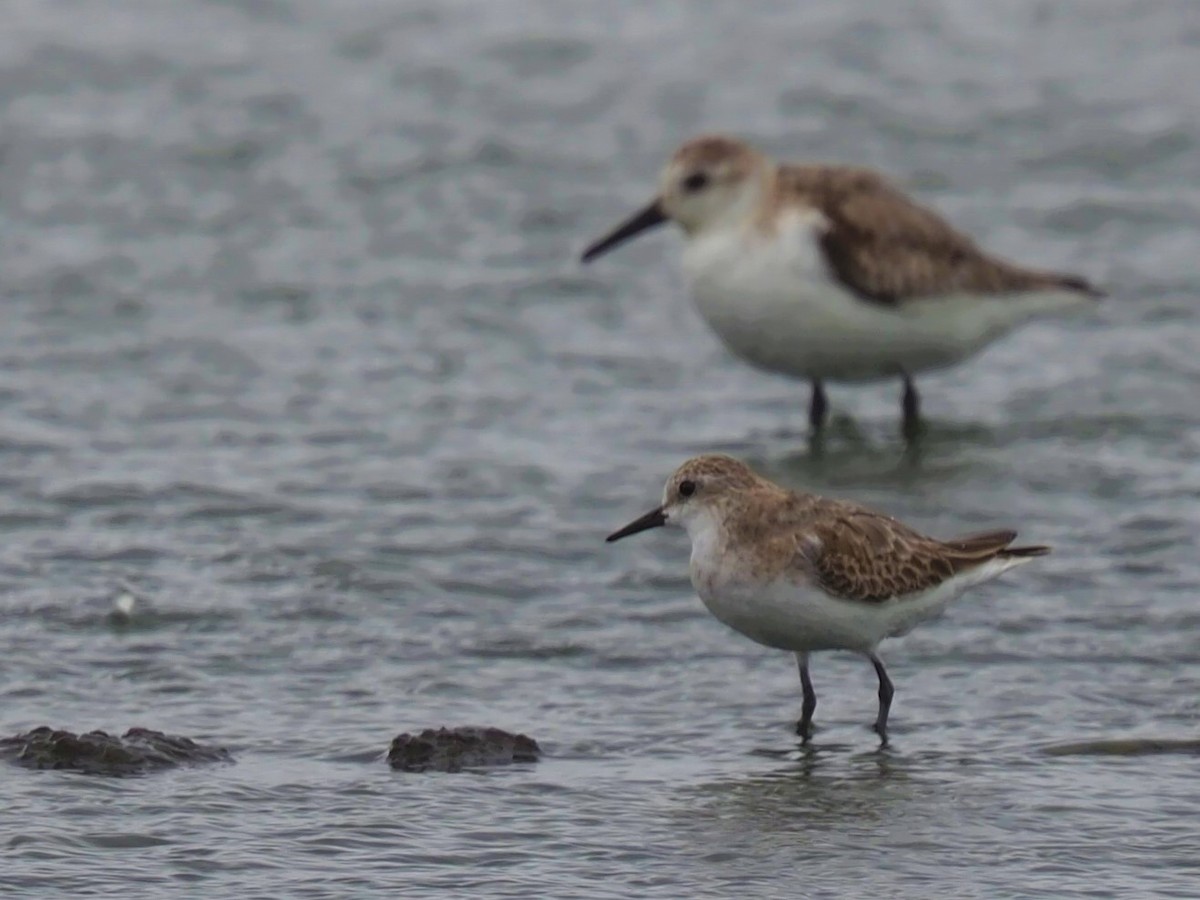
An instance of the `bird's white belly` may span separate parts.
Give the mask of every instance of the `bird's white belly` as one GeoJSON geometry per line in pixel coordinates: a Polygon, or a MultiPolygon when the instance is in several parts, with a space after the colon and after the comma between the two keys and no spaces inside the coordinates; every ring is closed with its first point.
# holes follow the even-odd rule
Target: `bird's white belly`
{"type": "Polygon", "coordinates": [[[760,368],[796,377],[844,380],[867,380],[943,367],[955,363],[1024,321],[1040,314],[1079,305],[1079,296],[1064,292],[1046,292],[1016,296],[950,296],[907,302],[900,307],[869,301],[852,294],[830,275],[811,228],[802,222],[769,238],[749,238],[733,230],[691,239],[684,253],[684,267],[696,305],[703,317],[732,352],[760,368]]]}
{"type": "Polygon", "coordinates": [[[697,591],[708,611],[728,627],[765,646],[792,651],[811,651],[833,649],[847,649],[867,652],[874,648],[887,634],[878,610],[867,604],[853,604],[834,600],[815,587],[792,584],[758,585],[726,585],[722,591],[704,590],[698,582],[697,591]]]}
{"type": "Polygon", "coordinates": [[[841,600],[800,579],[780,578],[764,583],[739,570],[735,562],[727,559],[714,563],[714,557],[692,555],[691,570],[693,585],[705,606],[721,622],[758,643],[778,649],[806,652],[837,649],[869,653],[885,638],[904,634],[920,623],[937,617],[967,589],[1029,559],[1025,558],[996,559],[923,592],[880,602],[841,600]]]}

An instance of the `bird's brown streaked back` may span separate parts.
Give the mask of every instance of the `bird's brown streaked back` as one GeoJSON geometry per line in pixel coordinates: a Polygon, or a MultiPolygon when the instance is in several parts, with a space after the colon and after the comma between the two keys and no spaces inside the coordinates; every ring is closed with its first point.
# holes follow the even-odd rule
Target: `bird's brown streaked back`
{"type": "Polygon", "coordinates": [[[668,502],[682,481],[693,480],[711,487],[696,495],[704,501],[721,505],[724,536],[729,546],[759,578],[798,577],[811,581],[838,599],[875,603],[919,593],[994,559],[1044,555],[1050,548],[1041,546],[1011,547],[1016,531],[1002,530],[968,535],[944,541],[929,537],[893,518],[858,504],[785,489],[760,476],[735,458],[709,454],[685,462],[672,477],[667,488],[668,502]]]}
{"type": "Polygon", "coordinates": [[[925,591],[994,559],[1040,556],[1050,552],[1048,546],[1009,547],[1017,533],[1010,531],[1001,531],[942,541],[922,535],[890,518],[864,510],[841,516],[825,518],[808,526],[799,537],[795,562],[826,592],[838,598],[863,602],[876,603],[925,591]]]}
{"type": "MultiPolygon", "coordinates": [[[[1079,276],[1024,268],[985,253],[971,238],[956,229],[934,211],[917,203],[879,174],[863,168],[831,165],[779,165],[776,170],[775,208],[796,202],[819,210],[829,224],[820,241],[830,270],[839,281],[862,299],[890,305],[923,298],[960,294],[1015,294],[1045,290],[1064,290],[1099,299],[1102,293],[1079,276]]],[[[769,217],[776,211],[768,208],[762,215],[769,217]]]]}

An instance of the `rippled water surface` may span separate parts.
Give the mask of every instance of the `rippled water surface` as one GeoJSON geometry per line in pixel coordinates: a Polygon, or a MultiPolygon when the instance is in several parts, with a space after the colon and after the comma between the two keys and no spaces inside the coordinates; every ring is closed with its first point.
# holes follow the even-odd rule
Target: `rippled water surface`
{"type": "Polygon", "coordinates": [[[1193,755],[1046,754],[1058,742],[1196,738],[1200,713],[1200,382],[1196,213],[1200,200],[1200,7],[1190,0],[728,3],[404,2],[400,0],[9,0],[0,34],[0,574],[0,729],[151,727],[229,746],[238,763],[120,781],[6,768],[0,829],[4,896],[268,897],[455,896],[1196,896],[1200,891],[1200,761],[1193,755]],[[896,437],[897,384],[831,390],[836,419],[822,455],[809,452],[805,386],[752,371],[726,354],[692,311],[677,270],[677,237],[656,235],[583,270],[578,249],[648,197],[659,163],[680,139],[713,128],[743,133],[780,155],[863,162],[886,170],[997,251],[1033,264],[1083,272],[1112,291],[1095,315],[1029,327],[953,371],[921,380],[932,433],[914,455],[896,437]],[[647,508],[678,461],[706,449],[736,453],[779,481],[878,505],[939,535],[1011,525],[1057,552],[967,597],[944,618],[884,647],[897,688],[891,749],[875,750],[873,672],[860,658],[830,653],[814,660],[820,732],[808,753],[795,744],[800,689],[791,658],[736,637],[706,615],[686,581],[686,539],[674,531],[606,547],[602,536],[647,508]],[[473,722],[531,733],[549,754],[540,765],[456,776],[393,774],[379,757],[398,731],[473,722]],[[129,624],[108,616],[124,584],[146,599],[129,624]]]}

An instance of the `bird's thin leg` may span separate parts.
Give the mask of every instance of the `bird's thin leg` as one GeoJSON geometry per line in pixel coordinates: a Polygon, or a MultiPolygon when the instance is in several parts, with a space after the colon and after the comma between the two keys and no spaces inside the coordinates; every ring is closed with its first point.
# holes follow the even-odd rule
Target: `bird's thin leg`
{"type": "Polygon", "coordinates": [[[911,439],[919,435],[921,430],[920,407],[920,397],[911,378],[906,372],[903,376],[904,382],[904,389],[902,399],[903,423],[902,427],[905,437],[911,439]]]}
{"type": "Polygon", "coordinates": [[[818,378],[812,378],[812,388],[809,415],[810,428],[817,433],[823,428],[827,416],[828,404],[822,381],[818,378]]]}
{"type": "Polygon", "coordinates": [[[883,663],[876,654],[870,653],[869,657],[876,671],[879,681],[879,688],[878,692],[879,704],[877,719],[874,728],[881,738],[883,744],[887,745],[887,725],[891,702],[894,694],[894,689],[883,663]]]}
{"type": "Polygon", "coordinates": [[[817,700],[808,670],[809,654],[805,652],[796,652],[796,657],[799,669],[803,694],[802,717],[797,724],[796,732],[802,739],[802,743],[807,744],[812,735],[812,718],[817,704],[817,700]]]}

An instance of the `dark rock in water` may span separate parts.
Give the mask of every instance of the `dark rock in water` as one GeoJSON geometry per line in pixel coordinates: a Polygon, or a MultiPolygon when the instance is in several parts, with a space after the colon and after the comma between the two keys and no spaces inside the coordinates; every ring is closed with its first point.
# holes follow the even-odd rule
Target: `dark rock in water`
{"type": "Polygon", "coordinates": [[[409,771],[433,771],[456,772],[464,769],[537,761],[541,751],[536,741],[522,734],[514,734],[495,728],[462,727],[450,729],[444,728],[438,729],[427,729],[416,735],[405,733],[398,736],[391,743],[387,759],[394,769],[409,771]]]}
{"type": "Polygon", "coordinates": [[[1108,739],[1051,745],[1043,748],[1044,753],[1055,756],[1097,755],[1102,756],[1136,756],[1172,754],[1200,755],[1200,739],[1148,739],[1130,738],[1128,739],[1108,739]]]}
{"type": "Polygon", "coordinates": [[[114,776],[136,775],[181,765],[209,762],[231,762],[232,758],[226,749],[197,744],[189,738],[164,734],[150,729],[132,728],[119,738],[98,730],[78,735],[71,732],[42,726],[26,733],[0,739],[0,757],[27,768],[71,770],[91,774],[114,776]]]}

